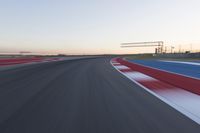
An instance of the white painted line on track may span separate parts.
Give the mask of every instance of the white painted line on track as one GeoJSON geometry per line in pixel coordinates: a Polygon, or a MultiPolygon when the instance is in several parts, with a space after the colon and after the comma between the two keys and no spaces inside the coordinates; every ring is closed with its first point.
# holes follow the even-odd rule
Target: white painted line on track
{"type": "Polygon", "coordinates": [[[200,66],[200,63],[195,62],[191,62],[177,61],[172,61],[162,60],[158,60],[164,62],[177,63],[183,64],[194,65],[200,66]]]}

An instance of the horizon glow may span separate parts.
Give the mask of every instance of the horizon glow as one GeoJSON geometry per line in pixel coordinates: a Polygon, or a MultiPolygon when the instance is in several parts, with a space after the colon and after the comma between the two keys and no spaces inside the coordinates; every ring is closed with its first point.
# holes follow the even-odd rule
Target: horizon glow
{"type": "Polygon", "coordinates": [[[154,52],[154,48],[120,48],[120,43],[128,42],[149,41],[155,41],[160,40],[164,41],[169,50],[171,46],[175,46],[176,50],[200,50],[200,14],[199,16],[200,8],[199,9],[200,1],[196,0],[170,0],[166,1],[162,0],[94,0],[96,1],[87,0],[83,1],[79,0],[70,1],[66,0],[7,0],[5,1],[0,1],[0,52],[9,52],[30,51],[35,53],[56,54],[60,53],[63,54],[124,54],[137,53],[154,52]]]}

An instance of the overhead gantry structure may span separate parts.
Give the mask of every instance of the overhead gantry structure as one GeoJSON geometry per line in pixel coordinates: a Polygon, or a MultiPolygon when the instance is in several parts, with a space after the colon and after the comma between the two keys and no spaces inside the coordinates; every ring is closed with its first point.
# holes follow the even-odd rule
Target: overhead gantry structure
{"type": "Polygon", "coordinates": [[[122,43],[121,46],[122,48],[135,47],[157,47],[155,49],[155,53],[158,54],[164,53],[163,52],[164,42],[162,41],[151,41],[149,42],[136,42],[126,43],[122,43]]]}

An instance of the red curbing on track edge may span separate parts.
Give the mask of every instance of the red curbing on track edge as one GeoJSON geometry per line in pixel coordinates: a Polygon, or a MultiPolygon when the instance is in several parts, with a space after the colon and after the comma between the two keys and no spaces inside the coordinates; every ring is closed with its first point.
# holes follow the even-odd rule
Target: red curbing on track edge
{"type": "Polygon", "coordinates": [[[150,76],[159,80],[167,83],[172,85],[186,90],[196,94],[200,95],[200,80],[187,77],[164,71],[144,66],[134,63],[133,63],[121,58],[117,58],[116,60],[121,64],[126,66],[130,68],[135,71],[138,71],[145,74],[150,76]]]}

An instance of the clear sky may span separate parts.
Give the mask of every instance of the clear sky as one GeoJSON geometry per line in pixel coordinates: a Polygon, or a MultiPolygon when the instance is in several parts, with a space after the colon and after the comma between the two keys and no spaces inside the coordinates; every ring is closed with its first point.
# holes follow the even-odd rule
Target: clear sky
{"type": "Polygon", "coordinates": [[[81,54],[96,54],[119,53],[131,53],[146,52],[153,49],[136,48],[122,49],[119,47],[121,42],[144,41],[148,41],[161,40],[165,41],[167,46],[175,45],[178,50],[180,44],[182,49],[190,49],[191,45],[193,49],[200,49],[200,0],[0,0],[0,52],[33,51],[31,52],[50,53],[81,54]]]}

